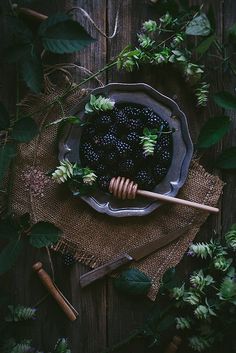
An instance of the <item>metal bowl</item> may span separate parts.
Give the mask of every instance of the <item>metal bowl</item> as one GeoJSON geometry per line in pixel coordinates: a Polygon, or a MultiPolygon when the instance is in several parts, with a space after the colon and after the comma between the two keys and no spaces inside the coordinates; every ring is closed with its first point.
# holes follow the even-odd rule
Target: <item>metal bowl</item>
{"type": "MultiPolygon", "coordinates": [[[[110,98],[117,103],[134,103],[149,107],[163,119],[169,123],[170,127],[175,129],[173,136],[173,153],[171,165],[165,178],[157,185],[153,191],[162,194],[172,196],[176,196],[179,190],[183,185],[186,179],[193,151],[193,147],[189,132],[186,118],[184,114],[173,100],[165,96],[146,84],[142,83],[135,84],[117,83],[113,83],[100,88],[95,89],[91,94],[98,95],[102,95],[110,98]]],[[[143,216],[150,213],[162,205],[160,202],[146,199],[138,197],[134,200],[121,200],[115,199],[111,194],[98,190],[90,196],[81,196],[82,199],[97,211],[103,213],[116,217],[143,216]]],[[[67,159],[73,162],[80,162],[79,148],[82,128],[75,125],[69,125],[66,126],[59,144],[59,160],[67,159]]],[[[84,110],[85,104],[90,100],[88,96],[71,110],[71,114],[79,116],[81,119],[85,119],[84,110]]]]}

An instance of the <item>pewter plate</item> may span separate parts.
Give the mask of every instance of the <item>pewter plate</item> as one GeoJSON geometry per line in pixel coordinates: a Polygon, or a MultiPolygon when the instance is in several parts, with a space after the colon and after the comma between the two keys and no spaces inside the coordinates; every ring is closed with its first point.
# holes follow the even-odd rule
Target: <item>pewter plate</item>
{"type": "MultiPolygon", "coordinates": [[[[159,193],[170,196],[176,196],[179,190],[183,185],[186,179],[193,151],[193,147],[188,128],[186,116],[174,101],[160,93],[148,85],[143,83],[134,84],[118,83],[113,83],[100,88],[95,89],[91,94],[98,95],[102,95],[110,98],[117,103],[134,103],[149,107],[163,119],[169,123],[170,127],[175,129],[173,136],[173,155],[171,164],[167,174],[160,184],[157,185],[153,191],[159,193]]],[[[90,196],[81,196],[81,198],[93,208],[99,212],[116,217],[143,216],[149,214],[160,206],[160,202],[138,197],[134,200],[121,200],[115,199],[111,194],[98,190],[90,196]]],[[[80,162],[80,140],[83,128],[69,124],[64,129],[59,145],[59,161],[66,158],[72,162],[80,162]]],[[[89,100],[89,95],[71,110],[71,114],[78,116],[82,119],[85,119],[84,109],[85,105],[89,100]]]]}

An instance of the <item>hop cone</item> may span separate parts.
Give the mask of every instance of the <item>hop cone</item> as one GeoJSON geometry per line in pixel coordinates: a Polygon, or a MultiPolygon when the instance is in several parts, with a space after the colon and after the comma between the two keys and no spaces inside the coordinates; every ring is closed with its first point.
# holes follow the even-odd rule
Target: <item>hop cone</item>
{"type": "Polygon", "coordinates": [[[214,281],[213,277],[209,275],[205,276],[204,275],[202,270],[195,272],[192,276],[191,274],[190,281],[191,285],[195,288],[201,291],[207,286],[208,286],[213,283],[214,283],[214,281]]]}
{"type": "Polygon", "coordinates": [[[184,298],[183,296],[183,300],[191,305],[198,305],[200,301],[200,294],[196,292],[188,291],[190,292],[185,293],[184,298]]]}
{"type": "Polygon", "coordinates": [[[113,101],[109,98],[107,98],[100,96],[97,97],[91,94],[89,103],[86,104],[85,109],[85,113],[88,114],[100,111],[106,111],[111,110],[114,108],[115,102],[113,101]]]}
{"type": "Polygon", "coordinates": [[[83,176],[83,183],[87,185],[93,185],[95,182],[97,178],[97,175],[92,171],[88,169],[87,173],[85,170],[85,174],[83,176]]]}
{"type": "Polygon", "coordinates": [[[189,346],[194,350],[198,352],[201,352],[205,350],[211,346],[213,342],[212,338],[197,336],[193,336],[189,338],[189,346]]]}
{"type": "Polygon", "coordinates": [[[9,312],[5,318],[5,321],[10,322],[15,322],[28,320],[32,319],[36,319],[35,318],[36,309],[19,305],[15,306],[11,305],[8,306],[9,312]]]}
{"type": "Polygon", "coordinates": [[[171,297],[177,300],[181,299],[184,295],[184,284],[180,287],[174,287],[171,291],[171,297]]]}
{"type": "Polygon", "coordinates": [[[224,272],[225,271],[228,269],[232,262],[232,259],[226,259],[225,257],[221,256],[215,258],[213,263],[215,268],[216,269],[224,272]]]}
{"type": "Polygon", "coordinates": [[[153,20],[147,20],[149,21],[145,21],[143,24],[143,29],[146,31],[151,33],[156,31],[157,29],[157,22],[153,20]]]}
{"type": "Polygon", "coordinates": [[[11,338],[7,340],[3,346],[2,349],[1,353],[28,353],[32,351],[31,340],[22,340],[21,342],[17,343],[16,343],[15,339],[11,338]]]}
{"type": "Polygon", "coordinates": [[[209,256],[212,257],[212,247],[210,243],[195,243],[197,244],[192,244],[189,248],[188,254],[192,256],[201,257],[199,258],[205,259],[209,256]]]}
{"type": "Polygon", "coordinates": [[[60,162],[60,166],[58,166],[54,172],[52,174],[52,179],[56,181],[56,182],[60,184],[60,183],[64,183],[67,179],[72,177],[73,175],[73,166],[68,160],[64,160],[60,162]]]}
{"type": "Polygon", "coordinates": [[[54,353],[71,353],[71,351],[68,347],[68,344],[66,339],[64,338],[62,338],[58,340],[54,349],[54,353]]]}
{"type": "Polygon", "coordinates": [[[236,251],[236,224],[233,224],[230,229],[225,235],[225,240],[228,247],[234,249],[232,250],[236,251]]]}
{"type": "Polygon", "coordinates": [[[149,155],[153,155],[154,151],[154,149],[156,142],[158,138],[158,135],[152,130],[148,130],[150,129],[145,128],[143,132],[144,134],[144,135],[140,137],[141,143],[143,147],[144,154],[147,156],[149,155]]]}

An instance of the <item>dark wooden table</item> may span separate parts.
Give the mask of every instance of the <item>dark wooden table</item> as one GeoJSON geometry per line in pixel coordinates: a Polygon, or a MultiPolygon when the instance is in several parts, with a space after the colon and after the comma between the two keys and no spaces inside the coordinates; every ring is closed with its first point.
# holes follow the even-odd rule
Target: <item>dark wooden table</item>
{"type": "MultiPolygon", "coordinates": [[[[84,266],[77,264],[70,269],[64,266],[60,255],[54,253],[53,258],[56,282],[61,289],[81,314],[76,322],[70,323],[60,311],[54,301],[49,298],[39,306],[37,318],[26,330],[26,335],[32,336],[34,345],[45,351],[52,347],[58,337],[68,337],[73,353],[100,353],[107,347],[121,340],[132,330],[138,327],[143,321],[152,305],[148,300],[128,298],[117,293],[114,289],[110,280],[104,280],[83,291],[79,288],[78,277],[88,269],[84,266]]],[[[59,0],[43,1],[38,0],[33,3],[32,7],[46,14],[51,14],[59,10],[67,9],[73,6],[81,6],[87,11],[103,31],[112,31],[119,3],[121,3],[119,17],[118,34],[114,39],[108,40],[97,33],[79,11],[75,16],[97,40],[94,44],[74,57],[73,60],[93,71],[99,69],[129,43],[134,45],[136,41],[136,34],[139,30],[143,21],[149,19],[155,19],[159,17],[155,8],[146,0],[85,0],[63,1],[59,0]]],[[[103,74],[101,78],[105,82],[145,82],[151,84],[163,93],[175,99],[187,116],[193,140],[195,142],[199,131],[205,120],[216,113],[221,113],[211,101],[207,110],[197,110],[193,105],[193,98],[188,93],[188,88],[181,77],[172,71],[155,70],[146,68],[134,74],[120,73],[115,70],[103,74]]],[[[1,284],[10,294],[12,303],[19,303],[25,305],[33,305],[46,293],[31,269],[33,263],[39,260],[44,261],[46,269],[50,272],[50,268],[46,251],[39,251],[27,248],[12,271],[1,279],[1,284]]],[[[236,178],[234,173],[225,172],[220,174],[226,184],[222,198],[220,202],[221,212],[216,216],[210,216],[198,235],[198,239],[208,239],[216,233],[223,234],[236,219],[236,178]]],[[[236,2],[232,0],[210,0],[204,2],[207,7],[211,5],[216,21],[216,28],[220,39],[224,38],[226,29],[236,21],[236,2]]],[[[11,66],[1,64],[1,98],[14,113],[15,89],[15,73],[11,66]]],[[[236,83],[234,79],[220,70],[211,74],[210,79],[213,90],[227,89],[233,92],[236,83]]],[[[236,144],[235,126],[236,122],[234,118],[234,127],[224,140],[208,153],[201,162],[211,171],[211,159],[224,148],[236,144]]],[[[134,342],[119,352],[129,352],[144,353],[149,351],[141,341],[134,342]]],[[[180,265],[180,272],[188,274],[189,268],[188,260],[183,260],[180,265]]],[[[202,0],[188,0],[192,4],[201,4],[202,0]]],[[[1,35],[4,30],[4,25],[1,21],[1,35]]],[[[7,6],[7,0],[1,0],[2,4],[7,6]]],[[[228,113],[232,118],[236,117],[229,111],[228,113]]]]}

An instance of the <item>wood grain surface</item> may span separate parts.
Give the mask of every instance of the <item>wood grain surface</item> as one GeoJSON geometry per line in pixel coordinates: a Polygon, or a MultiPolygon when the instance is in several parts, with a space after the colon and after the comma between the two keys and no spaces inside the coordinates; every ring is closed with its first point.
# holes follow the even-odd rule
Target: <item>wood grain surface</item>
{"type": "MultiPolygon", "coordinates": [[[[25,336],[32,336],[34,345],[43,351],[51,350],[58,337],[68,337],[72,353],[101,353],[107,347],[126,337],[133,330],[140,326],[151,309],[153,304],[147,300],[129,298],[117,293],[114,289],[110,279],[105,279],[81,291],[78,278],[89,269],[79,263],[70,268],[63,265],[62,259],[59,254],[51,254],[55,270],[55,280],[58,287],[80,313],[79,319],[71,324],[50,296],[39,306],[36,320],[30,325],[24,327],[25,336]]],[[[58,11],[75,7],[83,7],[91,16],[102,30],[109,33],[113,31],[116,13],[119,7],[119,21],[117,37],[110,40],[101,36],[76,9],[75,16],[85,27],[97,41],[91,46],[74,56],[52,59],[60,62],[64,60],[73,61],[93,71],[97,70],[116,55],[129,43],[136,45],[136,34],[140,29],[143,20],[158,18],[158,13],[148,0],[74,0],[66,1],[60,0],[42,1],[38,0],[33,2],[32,8],[48,15],[58,11]]],[[[105,73],[100,78],[105,82],[147,82],[163,93],[175,99],[187,116],[193,141],[195,142],[200,129],[204,122],[211,116],[221,112],[211,101],[207,112],[194,107],[193,99],[188,92],[188,88],[181,77],[176,72],[168,71],[168,77],[163,69],[146,68],[136,73],[120,73],[115,70],[105,73]]],[[[8,292],[12,303],[34,306],[40,298],[46,294],[45,290],[32,269],[32,264],[38,261],[42,262],[46,271],[53,277],[47,255],[46,250],[37,250],[26,246],[14,269],[0,278],[0,289],[8,292]]],[[[216,215],[211,215],[200,231],[198,239],[209,239],[217,233],[223,234],[236,219],[236,175],[232,172],[224,172],[219,174],[226,183],[221,203],[221,212],[216,215]]],[[[203,3],[210,6],[215,15],[217,32],[222,40],[227,28],[236,22],[236,0],[210,0],[203,3]]],[[[0,72],[0,88],[1,100],[5,102],[10,111],[14,113],[16,74],[13,67],[1,63],[0,72]]],[[[235,113],[228,111],[234,122],[234,127],[226,138],[203,157],[202,162],[208,170],[214,172],[211,161],[222,149],[236,144],[236,137],[235,130],[236,126],[235,113]]],[[[233,94],[235,84],[235,79],[219,70],[208,71],[213,90],[229,89],[233,94]]],[[[146,353],[151,351],[141,342],[133,340],[128,346],[116,352],[122,353],[146,353]]],[[[179,267],[179,272],[186,275],[190,270],[189,260],[184,258],[179,267]]],[[[6,26],[1,19],[0,24],[1,35],[7,38],[6,26]]],[[[192,4],[201,4],[203,0],[188,0],[192,4]]],[[[0,6],[7,8],[8,0],[2,0],[0,6]]],[[[81,74],[77,71],[74,76],[78,82],[81,78],[81,74]]],[[[2,53],[4,40],[0,42],[0,56],[2,53]]],[[[90,83],[93,88],[95,83],[90,83]]]]}

